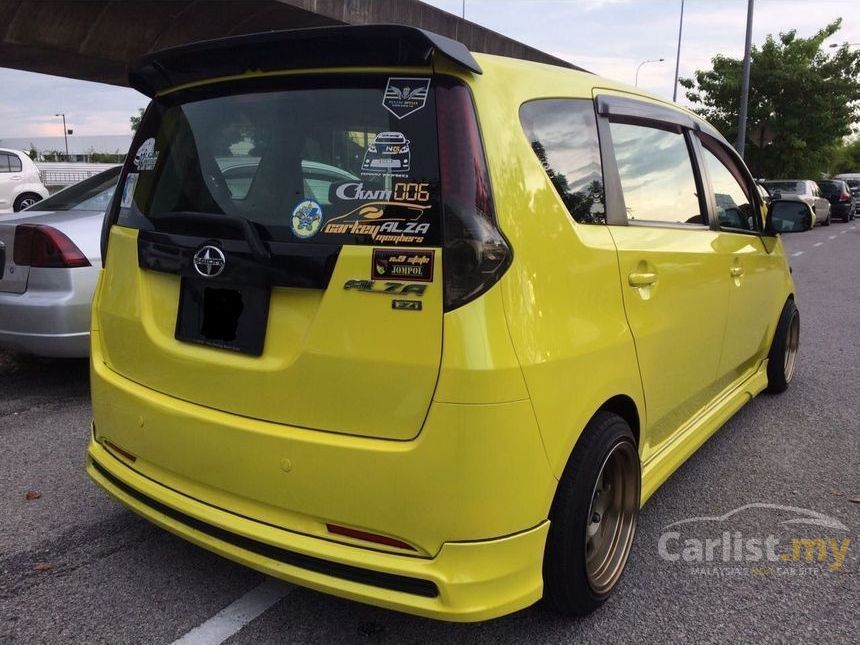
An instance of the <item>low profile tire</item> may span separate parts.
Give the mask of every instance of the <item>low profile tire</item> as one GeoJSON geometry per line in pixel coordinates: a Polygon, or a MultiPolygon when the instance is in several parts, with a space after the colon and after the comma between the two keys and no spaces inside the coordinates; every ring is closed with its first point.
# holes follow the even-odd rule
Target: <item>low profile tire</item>
{"type": "Polygon", "coordinates": [[[788,300],[784,307],[772,343],[768,358],[769,358],[767,371],[768,381],[767,392],[777,394],[786,391],[795,373],[799,346],[800,324],[799,312],[793,300],[788,300]]]}
{"type": "Polygon", "coordinates": [[[565,468],[550,513],[550,526],[543,562],[544,601],[553,611],[570,616],[584,616],[595,610],[605,602],[617,585],[625,566],[636,531],[641,493],[641,467],[634,437],[629,426],[623,418],[613,413],[600,411],[588,423],[565,468]]]}
{"type": "Polygon", "coordinates": [[[23,193],[17,197],[13,204],[13,208],[14,212],[18,212],[36,203],[42,199],[38,194],[32,193],[23,193]]]}

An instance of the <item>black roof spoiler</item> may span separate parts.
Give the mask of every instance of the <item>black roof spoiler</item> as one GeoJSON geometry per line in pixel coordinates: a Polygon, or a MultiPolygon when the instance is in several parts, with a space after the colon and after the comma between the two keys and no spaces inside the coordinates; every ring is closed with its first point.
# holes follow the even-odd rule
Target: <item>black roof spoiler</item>
{"type": "Polygon", "coordinates": [[[129,67],[129,86],[150,97],[169,88],[218,76],[240,75],[250,70],[266,72],[287,69],[331,67],[418,66],[429,65],[434,51],[475,74],[482,74],[482,69],[465,45],[444,36],[418,28],[400,25],[345,25],[258,33],[204,41],[162,50],[143,56],[129,67]]]}

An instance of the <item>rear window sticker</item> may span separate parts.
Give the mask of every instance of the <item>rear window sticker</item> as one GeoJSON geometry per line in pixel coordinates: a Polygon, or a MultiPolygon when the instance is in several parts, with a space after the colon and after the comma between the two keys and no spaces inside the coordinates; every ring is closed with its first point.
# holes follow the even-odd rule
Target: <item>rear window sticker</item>
{"type": "Polygon", "coordinates": [[[345,201],[368,200],[403,202],[418,202],[425,203],[430,201],[429,182],[396,182],[392,190],[370,182],[358,181],[355,182],[347,182],[337,185],[334,193],[336,198],[345,201]]]}
{"type": "Polygon", "coordinates": [[[389,77],[387,83],[382,103],[384,107],[396,117],[401,119],[421,109],[425,106],[429,90],[430,78],[396,77],[389,77]]]}
{"type": "Polygon", "coordinates": [[[426,250],[404,251],[397,249],[373,249],[371,279],[376,280],[387,280],[394,279],[407,281],[433,282],[434,250],[426,250]]]}
{"type": "Polygon", "coordinates": [[[134,164],[139,171],[148,171],[153,169],[156,164],[158,156],[158,152],[155,147],[155,138],[147,138],[138,149],[134,157],[134,164]]]}
{"type": "Polygon", "coordinates": [[[409,171],[411,159],[410,142],[403,133],[390,131],[377,134],[366,150],[362,163],[361,170],[362,174],[376,174],[405,173],[409,171]]]}
{"type": "Polygon", "coordinates": [[[323,210],[319,203],[310,199],[302,201],[296,205],[292,212],[290,223],[293,234],[297,237],[303,239],[307,239],[312,237],[318,233],[322,225],[323,217],[323,210]]]}
{"type": "Polygon", "coordinates": [[[138,173],[129,173],[126,177],[121,198],[120,207],[125,208],[131,208],[133,204],[133,199],[136,186],[139,175],[138,173]]]}

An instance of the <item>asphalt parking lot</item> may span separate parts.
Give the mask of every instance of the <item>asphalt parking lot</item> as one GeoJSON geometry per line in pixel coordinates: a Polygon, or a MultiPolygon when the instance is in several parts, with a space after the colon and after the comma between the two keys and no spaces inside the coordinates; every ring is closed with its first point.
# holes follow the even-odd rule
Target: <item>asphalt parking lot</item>
{"type": "Polygon", "coordinates": [[[598,612],[580,621],[559,618],[539,605],[498,620],[468,625],[446,624],[390,612],[279,583],[180,540],[128,512],[87,479],[83,467],[90,412],[86,361],[44,361],[0,353],[0,591],[0,643],[151,643],[196,642],[261,643],[408,643],[739,642],[858,642],[860,597],[860,356],[860,301],[857,284],[860,273],[860,225],[837,222],[828,227],[784,238],[797,284],[803,331],[799,371],[788,393],[777,397],[762,395],[744,408],[655,494],[644,508],[631,561],[617,594],[598,612]],[[844,558],[838,566],[831,553],[798,562],[698,561],[694,554],[671,559],[682,551],[677,539],[668,558],[661,551],[661,540],[682,519],[731,515],[719,529],[700,527],[702,539],[723,535],[723,529],[746,538],[774,535],[787,542],[794,536],[832,540],[844,558]],[[818,523],[797,522],[803,511],[815,511],[818,523]]]}

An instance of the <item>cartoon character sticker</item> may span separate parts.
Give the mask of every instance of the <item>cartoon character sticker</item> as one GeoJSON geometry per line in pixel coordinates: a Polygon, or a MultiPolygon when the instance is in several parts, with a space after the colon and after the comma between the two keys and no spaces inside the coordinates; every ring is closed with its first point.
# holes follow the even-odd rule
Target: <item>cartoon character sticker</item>
{"type": "Polygon", "coordinates": [[[397,118],[401,119],[423,108],[426,104],[429,91],[430,78],[402,77],[390,77],[387,82],[382,103],[385,108],[397,118]]]}
{"type": "Polygon", "coordinates": [[[295,236],[301,239],[307,239],[316,235],[319,231],[322,225],[323,217],[323,213],[321,205],[313,200],[303,200],[293,209],[290,222],[292,231],[295,236]]]}
{"type": "Polygon", "coordinates": [[[139,171],[147,171],[151,170],[155,167],[158,157],[158,152],[155,147],[155,138],[149,138],[141,144],[136,153],[134,159],[134,164],[139,171]]]}
{"type": "Polygon", "coordinates": [[[361,168],[361,173],[366,175],[375,174],[396,174],[409,172],[411,159],[410,142],[401,132],[381,132],[375,136],[365,152],[361,168]]]}
{"type": "Polygon", "coordinates": [[[126,177],[121,198],[120,206],[123,208],[128,208],[132,207],[135,188],[139,177],[139,173],[129,173],[126,177]]]}

